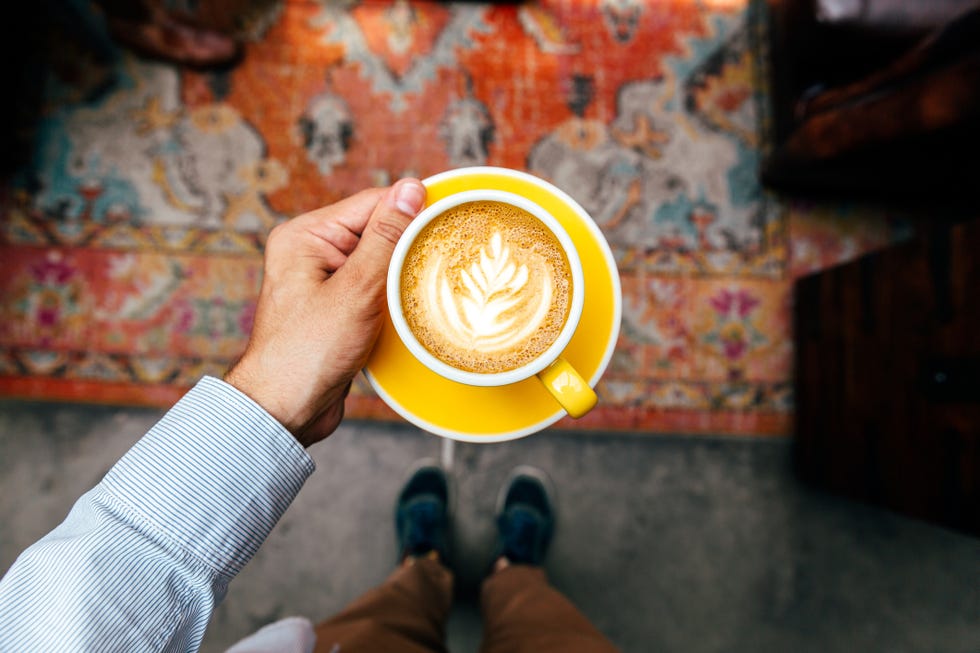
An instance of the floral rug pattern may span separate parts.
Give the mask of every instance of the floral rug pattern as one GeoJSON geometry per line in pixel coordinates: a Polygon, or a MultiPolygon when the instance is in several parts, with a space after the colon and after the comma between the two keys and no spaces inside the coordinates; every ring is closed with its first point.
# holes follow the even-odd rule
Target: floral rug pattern
{"type": "MultiPolygon", "coordinates": [[[[34,162],[1,197],[0,230],[0,395],[167,406],[203,374],[221,374],[245,347],[261,277],[261,250],[271,225],[374,184],[471,165],[494,165],[526,170],[551,181],[577,199],[595,219],[610,242],[623,280],[624,326],[612,363],[599,385],[601,407],[579,422],[563,421],[560,427],[757,435],[787,434],[792,417],[792,279],[882,246],[899,236],[891,217],[847,207],[819,207],[780,201],[760,188],[756,174],[767,119],[760,8],[738,0],[543,0],[522,4],[439,3],[414,0],[321,2],[295,0],[281,6],[230,73],[201,73],[125,56],[111,72],[112,85],[94,95],[84,91],[94,73],[81,63],[52,71],[34,162]]],[[[359,378],[347,412],[353,417],[391,419],[395,417],[359,378]]]]}

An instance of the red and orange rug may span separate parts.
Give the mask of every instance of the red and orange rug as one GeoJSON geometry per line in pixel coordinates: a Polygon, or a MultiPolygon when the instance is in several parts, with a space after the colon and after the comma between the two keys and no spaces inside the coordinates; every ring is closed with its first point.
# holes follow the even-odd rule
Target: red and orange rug
{"type": "MultiPolygon", "coordinates": [[[[520,4],[441,3],[416,1],[285,2],[236,68],[224,74],[194,72],[128,57],[118,66],[111,89],[83,102],[84,70],[67,78],[53,73],[33,166],[4,197],[0,222],[0,394],[7,396],[168,406],[203,374],[221,374],[243,349],[255,309],[264,235],[275,223],[370,185],[471,165],[496,165],[531,171],[566,190],[591,213],[613,247],[624,285],[624,322],[617,352],[599,388],[603,404],[585,419],[561,427],[666,432],[775,435],[788,433],[793,409],[790,318],[793,277],[858,255],[896,237],[887,217],[782,203],[759,187],[756,174],[766,122],[762,17],[742,0],[549,0],[520,4]]],[[[352,395],[349,416],[394,419],[361,378],[352,395]]]]}

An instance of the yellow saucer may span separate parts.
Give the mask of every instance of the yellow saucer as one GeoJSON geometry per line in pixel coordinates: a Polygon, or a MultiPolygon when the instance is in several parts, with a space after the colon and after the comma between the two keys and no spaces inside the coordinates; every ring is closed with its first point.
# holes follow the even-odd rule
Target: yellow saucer
{"type": "MultiPolygon", "coordinates": [[[[412,356],[395,331],[390,319],[386,317],[380,336],[364,370],[368,380],[379,396],[401,416],[425,431],[458,440],[477,442],[495,442],[523,437],[549,426],[566,414],[536,377],[504,387],[474,387],[451,381],[427,369],[412,356]]],[[[561,223],[573,240],[581,259],[585,280],[585,302],[579,326],[563,355],[594,388],[609,363],[619,335],[622,305],[620,279],[610,248],[598,227],[577,202],[556,187],[532,175],[504,168],[479,167],[447,171],[424,180],[429,204],[449,195],[471,189],[497,189],[521,195],[540,205],[561,223]]]]}

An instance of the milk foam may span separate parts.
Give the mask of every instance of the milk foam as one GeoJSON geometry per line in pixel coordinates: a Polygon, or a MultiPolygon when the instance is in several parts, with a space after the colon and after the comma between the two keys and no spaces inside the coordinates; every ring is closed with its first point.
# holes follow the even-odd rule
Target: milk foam
{"type": "Polygon", "coordinates": [[[528,288],[530,275],[526,264],[518,264],[511,260],[509,247],[503,244],[501,233],[494,232],[487,247],[480,251],[479,261],[473,262],[468,269],[455,270],[446,266],[444,257],[439,254],[426,271],[420,289],[420,299],[424,304],[433,308],[432,315],[433,325],[454,345],[461,348],[471,348],[485,353],[512,348],[525,340],[545,323],[553,292],[553,276],[545,266],[535,280],[536,288],[528,288]],[[465,292],[454,292],[455,283],[451,282],[453,274],[457,274],[465,292]],[[518,316],[530,318],[518,323],[518,316]],[[521,304],[521,311],[512,311],[521,304]]]}
{"type": "Polygon", "coordinates": [[[569,265],[555,236],[529,214],[510,206],[492,202],[476,202],[448,211],[422,231],[406,258],[402,281],[402,297],[405,316],[417,338],[429,351],[452,366],[471,371],[493,372],[516,368],[538,357],[557,337],[568,314],[571,282],[569,265]]]}

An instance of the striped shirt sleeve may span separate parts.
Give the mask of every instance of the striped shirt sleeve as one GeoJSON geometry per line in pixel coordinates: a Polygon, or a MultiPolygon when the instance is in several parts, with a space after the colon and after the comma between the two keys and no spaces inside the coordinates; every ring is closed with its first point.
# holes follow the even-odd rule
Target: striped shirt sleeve
{"type": "Polygon", "coordinates": [[[0,651],[197,651],[214,606],[224,597],[228,583],[249,561],[315,468],[302,446],[277,421],[242,393],[220,380],[206,377],[170,410],[91,490],[80,498],[61,525],[23,552],[0,582],[0,651]]]}

